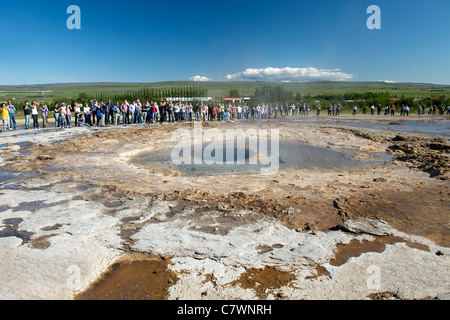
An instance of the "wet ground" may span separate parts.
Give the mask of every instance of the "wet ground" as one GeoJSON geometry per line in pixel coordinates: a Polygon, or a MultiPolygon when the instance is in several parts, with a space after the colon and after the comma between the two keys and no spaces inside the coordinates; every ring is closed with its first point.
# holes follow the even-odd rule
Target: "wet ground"
{"type": "MultiPolygon", "coordinates": [[[[357,299],[393,297],[408,299],[446,297],[449,266],[449,149],[446,141],[448,124],[447,118],[381,121],[367,117],[356,122],[349,117],[338,119],[300,118],[245,124],[244,128],[280,130],[280,167],[276,174],[268,176],[260,175],[261,165],[174,165],[169,156],[175,144],[172,138],[177,129],[194,130],[191,124],[96,129],[80,128],[43,132],[33,135],[26,142],[20,132],[7,133],[1,146],[0,211],[0,254],[3,261],[0,296],[8,298],[149,299],[357,299]],[[374,237],[366,233],[355,234],[341,230],[338,225],[361,217],[385,222],[395,230],[391,237],[374,237]],[[367,288],[367,267],[375,264],[383,270],[383,288],[367,288]],[[79,270],[79,283],[66,270],[79,270]],[[13,273],[23,280],[11,281],[13,273]]],[[[242,123],[204,123],[203,129],[242,129],[242,123]]],[[[262,159],[260,149],[246,145],[243,154],[245,160],[262,159]]]]}

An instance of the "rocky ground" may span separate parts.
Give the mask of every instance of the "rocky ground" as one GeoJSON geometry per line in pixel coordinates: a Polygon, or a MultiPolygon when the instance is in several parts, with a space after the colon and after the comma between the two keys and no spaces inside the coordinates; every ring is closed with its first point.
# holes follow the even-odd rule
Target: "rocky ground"
{"type": "Polygon", "coordinates": [[[249,128],[279,130],[280,141],[289,145],[314,147],[315,157],[297,158],[304,166],[281,166],[277,174],[268,176],[257,173],[239,173],[226,169],[217,174],[190,175],[164,163],[135,161],[145,155],[172,149],[175,144],[171,137],[180,129],[193,130],[193,124],[166,125],[142,127],[50,130],[46,132],[11,132],[1,134],[0,173],[0,298],[5,299],[449,299],[450,266],[449,185],[449,145],[444,137],[350,127],[330,123],[267,121],[259,123],[204,123],[203,130],[249,128]],[[322,161],[337,155],[336,162],[322,161]]]}

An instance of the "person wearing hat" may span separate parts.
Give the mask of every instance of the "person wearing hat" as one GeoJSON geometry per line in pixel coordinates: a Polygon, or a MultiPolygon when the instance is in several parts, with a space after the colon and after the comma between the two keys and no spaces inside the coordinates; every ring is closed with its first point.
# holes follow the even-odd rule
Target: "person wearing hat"
{"type": "Polygon", "coordinates": [[[10,101],[9,100],[7,106],[9,109],[10,127],[11,130],[17,130],[15,117],[15,113],[16,109],[14,105],[10,103],[12,102],[10,101]]]}

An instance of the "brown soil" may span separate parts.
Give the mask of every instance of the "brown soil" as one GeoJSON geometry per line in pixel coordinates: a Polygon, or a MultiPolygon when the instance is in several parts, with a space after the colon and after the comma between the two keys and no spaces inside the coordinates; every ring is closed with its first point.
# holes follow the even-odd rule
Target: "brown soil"
{"type": "Polygon", "coordinates": [[[234,210],[248,210],[274,218],[287,227],[294,230],[327,230],[337,225],[343,221],[337,210],[335,209],[332,201],[316,200],[308,199],[304,197],[292,195],[292,196],[281,197],[268,192],[262,192],[258,194],[238,192],[233,192],[229,194],[222,194],[216,195],[206,191],[192,191],[188,190],[186,191],[167,194],[164,198],[167,200],[174,200],[188,198],[194,204],[206,203],[212,209],[219,207],[229,211],[234,210]]]}
{"type": "Polygon", "coordinates": [[[398,160],[410,163],[416,168],[425,172],[429,173],[431,177],[446,180],[449,178],[447,174],[450,170],[450,158],[447,156],[450,151],[450,146],[444,138],[430,138],[426,139],[421,137],[398,134],[392,137],[390,133],[376,133],[362,129],[346,128],[341,130],[351,132],[356,135],[369,140],[388,143],[388,149],[398,160]]]}
{"type": "Polygon", "coordinates": [[[315,274],[311,275],[312,276],[308,276],[304,279],[314,279],[322,276],[329,277],[330,275],[329,271],[324,267],[319,265],[318,264],[315,268],[315,274]]]}
{"type": "Polygon", "coordinates": [[[387,244],[394,244],[398,242],[405,242],[404,238],[394,237],[379,237],[372,241],[363,241],[353,240],[348,244],[338,244],[335,256],[330,262],[331,265],[336,266],[340,266],[344,264],[352,257],[357,257],[364,253],[371,252],[376,252],[380,253],[384,251],[387,244]]]}
{"type": "Polygon", "coordinates": [[[372,241],[363,240],[363,241],[352,240],[347,244],[339,244],[338,243],[334,259],[330,260],[330,264],[334,266],[340,266],[346,263],[350,258],[355,257],[359,257],[362,253],[374,252],[381,253],[386,249],[386,245],[391,245],[397,243],[405,243],[409,247],[424,251],[430,251],[429,247],[425,245],[410,241],[400,237],[392,236],[388,236],[386,237],[377,237],[372,241]]]}
{"type": "Polygon", "coordinates": [[[288,286],[296,277],[294,273],[287,271],[282,271],[275,267],[266,266],[265,268],[261,269],[249,268],[236,280],[231,283],[233,285],[239,285],[245,289],[253,289],[256,293],[258,297],[262,299],[266,299],[268,294],[279,288],[288,286]]]}
{"type": "Polygon", "coordinates": [[[411,191],[386,190],[368,191],[362,191],[358,196],[338,198],[335,201],[335,205],[341,215],[346,219],[354,219],[360,217],[364,217],[386,221],[391,226],[396,229],[407,233],[426,237],[436,242],[437,244],[448,247],[450,246],[450,229],[448,225],[448,209],[450,194],[448,187],[444,189],[434,186],[417,186],[411,191]]]}
{"type": "Polygon", "coordinates": [[[139,255],[140,256],[129,256],[113,264],[103,276],[82,293],[76,295],[75,300],[166,300],[169,295],[168,288],[177,282],[178,279],[176,274],[168,269],[169,260],[165,258],[139,255]]]}
{"type": "Polygon", "coordinates": [[[32,239],[31,242],[32,247],[36,249],[46,249],[51,246],[51,242],[48,239],[52,237],[57,236],[57,234],[49,234],[51,235],[46,235],[35,238],[32,239]]]}
{"type": "Polygon", "coordinates": [[[396,293],[390,292],[382,292],[378,293],[373,293],[368,295],[368,299],[369,298],[373,300],[400,300],[397,295],[396,293]]]}

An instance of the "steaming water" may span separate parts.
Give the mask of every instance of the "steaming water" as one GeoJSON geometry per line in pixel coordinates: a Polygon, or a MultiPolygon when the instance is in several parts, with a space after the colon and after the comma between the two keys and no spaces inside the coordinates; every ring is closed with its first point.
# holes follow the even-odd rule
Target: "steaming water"
{"type": "MultiPolygon", "coordinates": [[[[222,157],[217,157],[224,162],[221,164],[216,163],[209,165],[202,161],[202,164],[194,164],[195,155],[192,149],[190,154],[191,164],[184,164],[177,165],[173,163],[171,155],[172,149],[167,149],[159,151],[142,153],[131,159],[131,163],[145,168],[160,170],[171,170],[179,172],[183,176],[211,176],[233,174],[254,174],[261,173],[261,169],[271,167],[277,161],[279,161],[279,171],[283,171],[292,169],[311,170],[355,170],[375,167],[388,164],[392,157],[386,153],[373,153],[371,159],[357,160],[351,158],[355,153],[344,153],[325,148],[311,146],[306,144],[290,142],[280,142],[279,147],[279,156],[272,159],[272,155],[269,141],[266,155],[259,153],[247,144],[244,151],[236,147],[232,150],[234,153],[229,159],[234,155],[234,160],[232,164],[226,164],[227,156],[225,150],[222,157]],[[245,155],[245,164],[237,164],[237,158],[238,151],[245,155]],[[264,163],[261,159],[265,159],[269,162],[264,163]]],[[[208,159],[208,155],[203,154],[203,160],[208,159]]],[[[212,157],[216,156],[214,151],[210,153],[212,157]]],[[[205,143],[202,150],[204,151],[207,145],[205,143]]]]}

